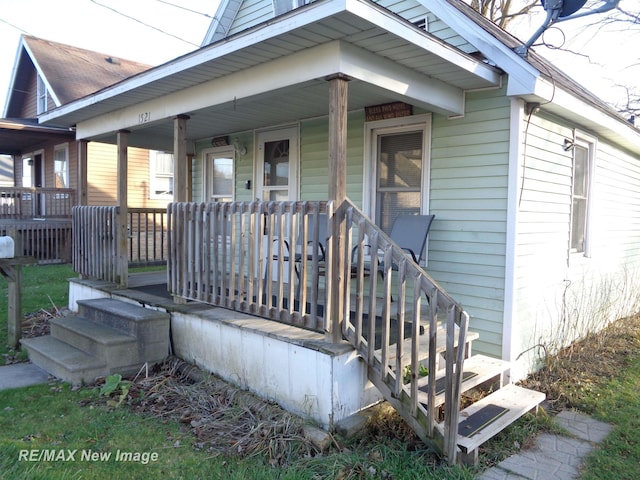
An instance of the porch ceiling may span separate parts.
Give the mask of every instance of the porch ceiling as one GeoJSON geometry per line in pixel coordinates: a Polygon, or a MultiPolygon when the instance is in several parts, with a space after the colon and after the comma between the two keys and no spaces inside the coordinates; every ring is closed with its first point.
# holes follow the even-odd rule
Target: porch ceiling
{"type": "Polygon", "coordinates": [[[31,121],[23,119],[0,119],[0,154],[19,155],[27,151],[36,145],[55,140],[62,142],[75,139],[75,133],[73,129],[42,126],[37,124],[35,120],[31,121]]]}
{"type": "MultiPolygon", "coordinates": [[[[44,115],[40,120],[45,123],[72,126],[92,118],[156,99],[263,65],[335,41],[354,46],[385,62],[461,91],[498,85],[500,78],[500,71],[428,34],[391,12],[367,0],[320,0],[184,56],[82,99],[68,104],[44,115]]],[[[326,114],[328,110],[327,85],[322,79],[305,81],[276,91],[265,85],[263,92],[258,92],[250,98],[251,107],[243,105],[248,98],[217,105],[213,108],[180,112],[192,116],[188,126],[188,136],[193,139],[290,121],[294,119],[326,114]]],[[[349,108],[356,109],[368,105],[395,100],[393,93],[361,80],[350,83],[349,108]]],[[[125,127],[133,131],[130,141],[142,146],[154,137],[172,136],[172,125],[159,120],[158,124],[130,125],[125,127]]],[[[109,135],[90,139],[108,140],[109,135]]]]}

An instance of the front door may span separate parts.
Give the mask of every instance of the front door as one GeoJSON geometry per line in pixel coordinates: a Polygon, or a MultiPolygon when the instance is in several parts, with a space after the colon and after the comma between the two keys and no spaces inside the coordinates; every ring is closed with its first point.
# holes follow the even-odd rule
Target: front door
{"type": "Polygon", "coordinates": [[[291,128],[261,132],[257,135],[256,196],[258,200],[271,201],[279,201],[298,200],[298,184],[297,180],[299,155],[298,150],[298,128],[291,128]]]}

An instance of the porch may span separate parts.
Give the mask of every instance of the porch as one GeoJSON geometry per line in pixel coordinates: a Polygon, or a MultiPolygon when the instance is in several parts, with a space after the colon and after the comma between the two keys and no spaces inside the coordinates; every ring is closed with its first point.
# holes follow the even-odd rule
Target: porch
{"type": "Polygon", "coordinates": [[[471,354],[471,344],[479,335],[467,331],[468,315],[420,266],[347,199],[338,210],[332,202],[279,202],[173,203],[168,206],[167,271],[127,275],[125,285],[116,281],[124,275],[118,271],[118,216],[94,214],[118,207],[76,207],[73,215],[78,234],[74,239],[74,261],[91,255],[93,263],[73,262],[81,277],[70,282],[70,308],[76,312],[80,304],[97,299],[109,299],[169,313],[169,351],[329,429],[347,417],[384,398],[392,404],[420,437],[454,461],[475,461],[478,446],[538,404],[544,396],[503,382],[510,365],[504,361],[471,354]],[[460,413],[462,393],[470,389],[487,387],[499,390],[460,413]],[[325,235],[319,235],[321,222],[325,222],[325,235]]]}

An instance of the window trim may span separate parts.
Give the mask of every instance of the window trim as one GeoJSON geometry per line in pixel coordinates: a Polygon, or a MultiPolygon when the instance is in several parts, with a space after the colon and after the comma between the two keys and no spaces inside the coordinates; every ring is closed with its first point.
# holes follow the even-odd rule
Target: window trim
{"type": "MultiPolygon", "coordinates": [[[[161,194],[154,193],[157,179],[155,164],[157,158],[157,154],[169,154],[173,155],[173,152],[168,151],[156,150],[149,150],[149,189],[148,196],[150,200],[173,200],[173,190],[171,194],[167,193],[161,194]]],[[[173,161],[174,173],[171,178],[173,179],[175,175],[175,155],[173,161]]]]}
{"type": "Polygon", "coordinates": [[[568,247],[569,259],[582,257],[589,258],[592,256],[591,249],[592,240],[593,220],[592,216],[593,208],[594,180],[597,146],[597,138],[594,137],[578,130],[574,130],[574,136],[573,141],[574,147],[571,152],[571,189],[570,208],[569,231],[568,247]],[[587,166],[588,176],[586,184],[587,191],[586,198],[585,229],[584,247],[582,251],[574,251],[572,247],[573,236],[574,198],[574,193],[575,151],[575,146],[579,146],[587,150],[587,166]]]}
{"type": "Polygon", "coordinates": [[[431,138],[432,116],[429,112],[428,114],[416,115],[384,120],[365,122],[365,143],[364,158],[365,165],[363,183],[363,210],[370,218],[375,218],[377,194],[376,190],[378,167],[376,159],[378,135],[409,132],[419,130],[423,130],[423,155],[422,176],[420,189],[421,195],[421,214],[429,214],[429,194],[431,158],[431,138]]]}
{"type": "Polygon", "coordinates": [[[214,158],[232,158],[232,191],[231,193],[232,201],[235,200],[236,188],[235,179],[236,181],[236,159],[235,148],[232,146],[215,147],[204,149],[202,150],[203,176],[202,202],[210,202],[212,198],[222,198],[222,195],[211,195],[211,186],[210,182],[211,168],[207,159],[208,155],[213,155],[214,158]]]}
{"type": "Polygon", "coordinates": [[[53,166],[54,186],[55,188],[55,180],[57,175],[56,164],[57,161],[56,156],[57,151],[64,151],[64,161],[65,165],[64,174],[64,188],[70,188],[70,179],[69,172],[70,168],[69,151],[69,143],[62,143],[64,144],[54,145],[53,166]]]}
{"type": "Polygon", "coordinates": [[[40,74],[36,74],[37,79],[36,90],[36,110],[37,115],[44,114],[47,110],[47,88],[46,84],[44,80],[40,74]]]}

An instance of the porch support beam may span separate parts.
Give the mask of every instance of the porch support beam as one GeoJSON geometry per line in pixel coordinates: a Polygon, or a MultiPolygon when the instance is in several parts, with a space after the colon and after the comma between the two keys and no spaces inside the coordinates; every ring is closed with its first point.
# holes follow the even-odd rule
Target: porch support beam
{"type": "Polygon", "coordinates": [[[78,177],[77,192],[77,204],[83,206],[88,205],[88,165],[87,161],[88,157],[88,142],[85,140],[77,140],[77,173],[78,177]]]}
{"type": "Polygon", "coordinates": [[[189,116],[185,115],[179,115],[174,118],[174,201],[179,202],[184,202],[188,201],[188,191],[187,184],[188,180],[187,175],[188,170],[187,165],[188,158],[187,153],[186,126],[189,116]]]}
{"type": "Polygon", "coordinates": [[[128,284],[128,255],[127,251],[128,243],[128,188],[127,184],[128,172],[128,137],[130,132],[127,130],[120,130],[117,134],[117,197],[118,211],[117,215],[118,225],[117,253],[116,257],[117,265],[116,276],[118,285],[123,288],[126,288],[128,284]]]}
{"type": "Polygon", "coordinates": [[[346,198],[347,144],[348,83],[349,79],[345,75],[337,74],[326,78],[329,82],[329,193],[329,200],[334,203],[334,211],[331,241],[331,273],[331,280],[329,284],[330,308],[328,312],[329,326],[329,340],[334,343],[342,341],[342,327],[345,313],[346,277],[346,261],[345,257],[346,225],[343,205],[346,198]]]}

